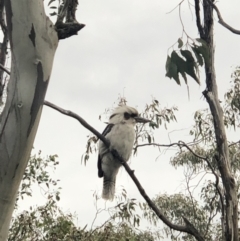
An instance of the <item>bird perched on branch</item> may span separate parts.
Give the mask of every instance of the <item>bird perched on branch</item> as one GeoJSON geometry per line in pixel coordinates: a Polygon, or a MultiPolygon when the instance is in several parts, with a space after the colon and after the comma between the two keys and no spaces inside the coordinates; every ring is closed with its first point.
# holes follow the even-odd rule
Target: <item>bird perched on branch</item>
{"type": "MultiPolygon", "coordinates": [[[[138,111],[134,108],[127,106],[120,106],[115,109],[109,119],[109,122],[102,134],[106,139],[110,141],[110,150],[115,149],[118,153],[125,161],[129,160],[133,147],[135,136],[135,132],[134,127],[137,122],[141,123],[145,123],[150,122],[149,120],[139,117],[138,111]]],[[[113,200],[115,191],[115,187],[116,177],[118,172],[121,165],[120,161],[112,156],[109,150],[101,140],[99,144],[98,167],[98,175],[100,178],[103,177],[103,185],[102,198],[106,200],[113,200]]]]}

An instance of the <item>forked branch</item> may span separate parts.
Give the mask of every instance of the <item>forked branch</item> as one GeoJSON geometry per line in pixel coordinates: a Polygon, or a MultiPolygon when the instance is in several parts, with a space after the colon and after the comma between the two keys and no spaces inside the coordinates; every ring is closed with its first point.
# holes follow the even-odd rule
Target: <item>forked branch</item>
{"type": "Polygon", "coordinates": [[[210,4],[217,14],[218,18],[218,22],[227,29],[233,33],[236,34],[240,35],[240,30],[238,30],[232,27],[226,23],[223,19],[219,10],[215,4],[210,0],[204,0],[206,1],[210,4]]]}

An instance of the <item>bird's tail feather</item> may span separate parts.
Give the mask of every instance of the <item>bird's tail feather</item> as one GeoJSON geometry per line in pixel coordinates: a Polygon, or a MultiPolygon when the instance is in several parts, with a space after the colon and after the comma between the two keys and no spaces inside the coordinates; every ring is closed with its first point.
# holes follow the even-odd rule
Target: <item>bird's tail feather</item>
{"type": "Polygon", "coordinates": [[[108,180],[104,177],[103,183],[102,198],[106,200],[110,200],[110,201],[114,199],[115,189],[115,180],[108,180]]]}

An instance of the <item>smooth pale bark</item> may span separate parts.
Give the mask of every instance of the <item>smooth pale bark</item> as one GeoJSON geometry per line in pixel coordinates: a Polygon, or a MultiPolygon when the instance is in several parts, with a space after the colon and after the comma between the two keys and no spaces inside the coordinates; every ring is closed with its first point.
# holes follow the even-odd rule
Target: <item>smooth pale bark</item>
{"type": "Polygon", "coordinates": [[[57,34],[53,24],[45,14],[42,0],[5,0],[6,8],[7,21],[11,50],[11,74],[9,82],[7,99],[5,108],[0,117],[0,241],[6,241],[10,222],[14,206],[16,195],[26,166],[30,155],[41,115],[42,107],[50,76],[55,52],[58,44],[57,34]]]}

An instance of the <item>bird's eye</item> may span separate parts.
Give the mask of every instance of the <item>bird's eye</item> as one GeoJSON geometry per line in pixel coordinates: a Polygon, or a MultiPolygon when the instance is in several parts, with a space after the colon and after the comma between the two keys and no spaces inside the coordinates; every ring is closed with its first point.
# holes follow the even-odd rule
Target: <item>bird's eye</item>
{"type": "Polygon", "coordinates": [[[130,117],[130,114],[126,112],[124,113],[124,117],[127,121],[130,117]]]}
{"type": "Polygon", "coordinates": [[[138,115],[134,113],[135,114],[131,114],[131,117],[134,118],[138,116],[138,115]]]}

